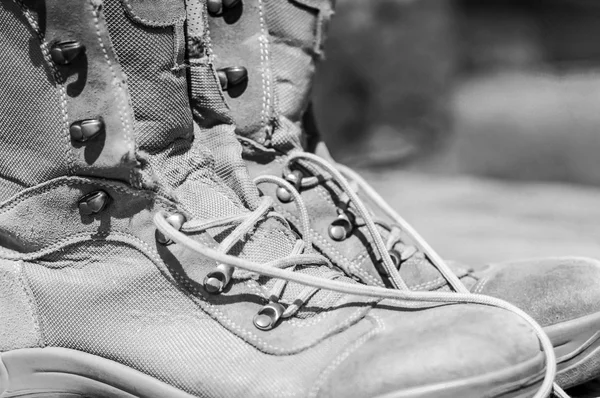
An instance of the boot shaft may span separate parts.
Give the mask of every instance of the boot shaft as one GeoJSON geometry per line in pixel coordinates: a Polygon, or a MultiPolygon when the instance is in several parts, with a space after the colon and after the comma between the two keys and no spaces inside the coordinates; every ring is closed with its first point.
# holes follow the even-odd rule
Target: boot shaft
{"type": "Polygon", "coordinates": [[[273,131],[279,125],[289,123],[300,125],[309,104],[309,97],[317,63],[323,56],[323,46],[329,21],[333,14],[335,0],[246,0],[229,9],[224,9],[223,15],[213,15],[209,20],[212,44],[211,49],[216,68],[222,72],[222,83],[227,81],[227,72],[233,67],[244,67],[247,71],[247,81],[243,81],[237,85],[227,84],[227,100],[239,135],[268,146],[273,142],[278,143],[273,131]]]}
{"type": "MultiPolygon", "coordinates": [[[[139,189],[149,189],[172,197],[181,196],[182,186],[191,175],[203,180],[241,208],[239,195],[248,207],[253,207],[257,198],[256,189],[250,181],[239,158],[241,149],[236,140],[221,97],[217,76],[205,52],[206,13],[204,1],[188,0],[190,19],[186,25],[186,4],[182,1],[143,2],[110,0],[104,1],[32,1],[6,1],[0,6],[1,44],[6,49],[0,56],[4,72],[0,78],[3,89],[0,117],[3,129],[0,139],[0,202],[27,188],[63,176],[90,176],[119,180],[139,189]],[[229,188],[214,173],[215,169],[223,170],[229,188]]],[[[195,199],[190,198],[188,205],[196,208],[195,199]]]]}

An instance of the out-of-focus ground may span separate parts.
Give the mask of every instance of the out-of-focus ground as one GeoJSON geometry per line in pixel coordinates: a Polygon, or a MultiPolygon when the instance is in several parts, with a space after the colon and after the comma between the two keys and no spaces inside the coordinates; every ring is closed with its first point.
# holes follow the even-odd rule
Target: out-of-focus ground
{"type": "Polygon", "coordinates": [[[469,176],[448,177],[397,171],[389,173],[366,171],[363,174],[384,197],[446,258],[475,265],[521,258],[576,255],[600,258],[600,245],[598,239],[600,215],[600,190],[596,188],[558,184],[497,181],[469,176]],[[392,177],[395,184],[389,184],[392,177]]]}
{"type": "MultiPolygon", "coordinates": [[[[379,191],[446,258],[475,265],[521,258],[576,255],[600,258],[600,2],[591,0],[376,0],[339,0],[337,17],[332,21],[327,60],[321,65],[314,91],[315,110],[323,135],[336,159],[358,168],[379,191]]],[[[571,392],[574,397],[600,397],[600,381],[571,392]]]]}
{"type": "Polygon", "coordinates": [[[327,48],[327,60],[321,65],[314,91],[316,113],[325,138],[336,159],[364,170],[385,197],[434,244],[444,256],[475,264],[526,257],[569,255],[600,257],[600,3],[592,1],[479,0],[379,0],[373,3],[362,0],[339,0],[327,48]]]}

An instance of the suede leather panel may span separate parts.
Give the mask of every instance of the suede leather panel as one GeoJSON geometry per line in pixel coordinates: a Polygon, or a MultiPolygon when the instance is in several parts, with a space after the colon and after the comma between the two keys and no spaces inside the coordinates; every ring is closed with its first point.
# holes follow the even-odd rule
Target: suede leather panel
{"type": "Polygon", "coordinates": [[[600,312],[600,261],[585,258],[571,257],[558,258],[537,259],[506,263],[493,264],[481,271],[473,273],[480,281],[470,290],[474,293],[489,295],[506,300],[526,311],[543,327],[552,325],[600,312]]]}
{"type": "Polygon", "coordinates": [[[71,65],[51,65],[58,70],[60,83],[65,85],[65,95],[62,99],[64,112],[63,117],[67,125],[80,120],[100,118],[104,123],[104,131],[84,144],[71,142],[68,128],[61,132],[61,136],[52,139],[59,139],[66,143],[71,158],[70,167],[71,173],[112,178],[136,184],[136,180],[133,174],[136,164],[134,149],[133,120],[125,76],[119,66],[110,41],[99,0],[56,0],[46,2],[46,41],[51,45],[59,41],[72,40],[81,42],[85,47],[85,53],[80,55],[71,65]],[[68,8],[71,12],[65,13],[68,8]]]}
{"type": "Polygon", "coordinates": [[[4,260],[0,259],[0,352],[23,348],[29,348],[42,346],[43,342],[39,325],[33,297],[22,275],[22,265],[20,262],[4,260]]]}
{"type": "Polygon", "coordinates": [[[234,21],[221,17],[209,17],[209,26],[212,44],[211,53],[214,59],[214,65],[216,69],[234,66],[242,66],[247,68],[248,72],[247,86],[241,96],[233,97],[226,93],[226,100],[230,108],[237,127],[237,133],[262,143],[267,141],[268,137],[264,127],[271,124],[274,117],[274,98],[270,48],[269,39],[265,21],[263,0],[244,0],[242,16],[234,21]]]}

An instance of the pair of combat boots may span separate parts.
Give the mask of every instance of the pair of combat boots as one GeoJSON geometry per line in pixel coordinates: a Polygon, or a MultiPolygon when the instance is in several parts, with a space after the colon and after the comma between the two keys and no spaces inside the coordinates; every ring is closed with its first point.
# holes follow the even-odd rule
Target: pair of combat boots
{"type": "MultiPolygon", "coordinates": [[[[496,265],[479,272],[447,265],[357,174],[329,160],[310,119],[309,89],[334,4],[324,0],[44,0],[1,0],[0,5],[0,313],[0,397],[448,397],[549,397],[553,382],[568,388],[600,375],[600,263],[585,259],[555,259],[496,265]]],[[[557,384],[555,394],[565,396],[557,384]]]]}

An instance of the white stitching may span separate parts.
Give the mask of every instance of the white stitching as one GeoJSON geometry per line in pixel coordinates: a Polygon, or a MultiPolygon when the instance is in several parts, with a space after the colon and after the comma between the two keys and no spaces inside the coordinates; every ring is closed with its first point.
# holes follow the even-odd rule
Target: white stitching
{"type": "Polygon", "coordinates": [[[476,289],[475,289],[473,293],[476,294],[480,294],[483,290],[484,287],[490,279],[489,277],[484,277],[479,283],[476,289]]]}
{"type": "Polygon", "coordinates": [[[67,174],[72,174],[75,161],[70,140],[67,105],[66,92],[64,81],[50,55],[48,48],[49,44],[45,40],[35,19],[24,5],[21,0],[16,0],[17,3],[38,37],[42,54],[46,62],[50,68],[55,79],[59,93],[59,101],[62,115],[63,131],[66,151],[65,151],[67,167],[67,174]]]}

